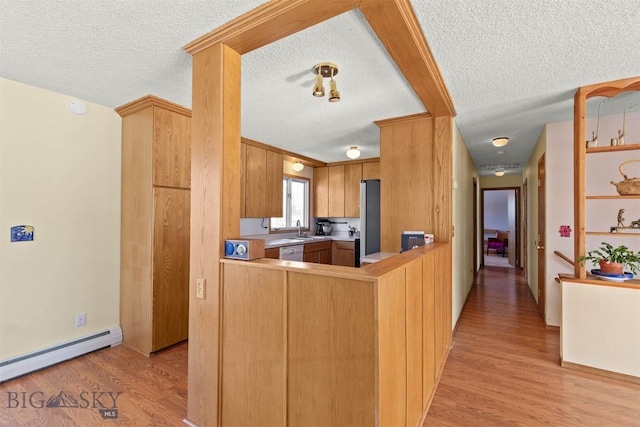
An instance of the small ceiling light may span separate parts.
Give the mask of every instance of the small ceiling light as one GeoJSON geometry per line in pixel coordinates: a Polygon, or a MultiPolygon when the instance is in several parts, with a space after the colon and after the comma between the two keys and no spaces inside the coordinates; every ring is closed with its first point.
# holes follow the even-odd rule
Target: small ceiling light
{"type": "Polygon", "coordinates": [[[499,170],[495,170],[494,174],[496,174],[494,175],[500,177],[504,175],[505,175],[505,171],[502,169],[497,169],[499,170]]]}
{"type": "Polygon", "coordinates": [[[299,172],[303,170],[304,168],[304,163],[303,165],[300,161],[296,161],[296,162],[291,165],[293,166],[291,166],[294,171],[299,172]]]}
{"type": "Polygon", "coordinates": [[[331,77],[330,83],[329,102],[336,102],[340,101],[340,95],[338,90],[337,89],[337,85],[335,80],[333,80],[333,74],[331,77]]]}
{"type": "Polygon", "coordinates": [[[323,78],[330,78],[330,83],[329,102],[336,102],[340,101],[340,94],[337,88],[337,84],[333,77],[338,74],[338,67],[336,64],[328,62],[323,62],[315,65],[314,70],[316,77],[314,88],[312,94],[316,97],[323,97],[325,94],[325,90],[323,84],[323,78]]]}
{"type": "Polygon", "coordinates": [[[313,91],[313,96],[318,97],[323,97],[325,94],[325,90],[323,84],[322,74],[318,73],[316,77],[316,80],[315,85],[313,91]]]}
{"type": "Polygon", "coordinates": [[[508,137],[497,137],[492,140],[492,144],[497,147],[502,147],[508,144],[509,140],[508,137]]]}
{"type": "Polygon", "coordinates": [[[361,153],[358,148],[357,146],[351,146],[348,151],[347,149],[346,155],[351,159],[355,159],[359,157],[361,153]]]}

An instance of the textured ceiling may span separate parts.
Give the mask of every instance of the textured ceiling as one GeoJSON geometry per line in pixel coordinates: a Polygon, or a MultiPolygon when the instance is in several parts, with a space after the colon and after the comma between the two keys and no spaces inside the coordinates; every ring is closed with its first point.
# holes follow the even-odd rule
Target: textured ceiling
{"type": "MultiPolygon", "coordinates": [[[[573,97],[577,86],[640,75],[640,8],[637,0],[449,0],[437,2],[413,0],[412,4],[453,99],[457,113],[456,122],[482,175],[491,173],[485,164],[525,164],[545,123],[572,119],[573,97]],[[491,145],[491,138],[503,135],[511,137],[501,156],[491,145]]],[[[263,2],[259,0],[190,0],[179,2],[164,0],[123,0],[104,2],[69,0],[0,0],[0,76],[114,108],[149,93],[191,107],[191,58],[181,47],[263,2]]],[[[242,57],[242,135],[323,161],[347,160],[344,153],[351,144],[361,146],[364,158],[378,156],[378,130],[372,121],[425,111],[361,15],[354,10],[242,57]],[[336,79],[342,98],[339,104],[311,96],[314,63],[324,61],[336,62],[341,68],[336,79]]],[[[640,99],[635,93],[604,104],[602,115],[618,113],[640,99]]],[[[590,115],[594,115],[600,100],[590,101],[590,115]]]]}

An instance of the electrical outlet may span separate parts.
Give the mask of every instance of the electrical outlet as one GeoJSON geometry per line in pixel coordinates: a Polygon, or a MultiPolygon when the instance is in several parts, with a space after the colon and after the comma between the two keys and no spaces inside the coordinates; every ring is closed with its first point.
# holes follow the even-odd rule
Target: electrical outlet
{"type": "Polygon", "coordinates": [[[201,299],[205,299],[206,291],[206,280],[203,278],[197,278],[196,281],[196,298],[201,299]]]}
{"type": "Polygon", "coordinates": [[[86,326],[86,313],[79,313],[77,314],[76,315],[76,327],[86,326]]]}

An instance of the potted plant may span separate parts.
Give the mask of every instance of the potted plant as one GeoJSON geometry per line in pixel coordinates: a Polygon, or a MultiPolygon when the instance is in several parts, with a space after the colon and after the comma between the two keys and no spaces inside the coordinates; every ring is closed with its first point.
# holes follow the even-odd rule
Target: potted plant
{"type": "Polygon", "coordinates": [[[627,246],[621,245],[615,248],[610,244],[602,241],[602,245],[596,249],[588,251],[586,255],[579,258],[578,260],[582,266],[585,261],[589,260],[595,265],[600,265],[600,273],[623,275],[625,265],[636,275],[640,272],[640,251],[636,252],[630,250],[627,246]]]}

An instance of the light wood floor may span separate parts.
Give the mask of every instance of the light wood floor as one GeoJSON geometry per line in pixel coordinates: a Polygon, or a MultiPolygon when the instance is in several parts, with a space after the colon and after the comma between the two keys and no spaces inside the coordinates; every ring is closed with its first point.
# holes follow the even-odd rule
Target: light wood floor
{"type": "Polygon", "coordinates": [[[484,265],[491,267],[498,267],[515,268],[509,264],[509,260],[508,256],[504,256],[500,254],[491,253],[484,255],[484,265]]]}
{"type": "Polygon", "coordinates": [[[186,426],[182,421],[186,415],[187,399],[187,343],[182,343],[148,358],[122,345],[101,350],[19,378],[0,384],[0,426],[5,427],[41,426],[45,427],[126,426],[186,426]],[[42,400],[46,401],[63,391],[77,401],[79,408],[37,408],[42,400]],[[113,408],[113,400],[107,392],[115,393],[118,419],[104,419],[98,410],[113,408]],[[23,391],[27,395],[23,404],[23,391]],[[33,394],[32,403],[29,397],[33,394]]]}
{"type": "Polygon", "coordinates": [[[454,339],[454,346],[450,353],[424,426],[640,426],[640,386],[634,384],[559,367],[559,331],[546,328],[524,279],[513,269],[484,267],[481,272],[459,319],[454,339]]]}
{"type": "MultiPolygon", "coordinates": [[[[559,367],[559,332],[545,328],[524,280],[512,269],[487,267],[483,269],[460,317],[451,351],[440,383],[424,426],[640,426],[640,386],[559,367]]],[[[102,350],[8,382],[0,384],[0,426],[183,426],[182,421],[186,414],[187,344],[180,344],[148,359],[122,346],[102,350]],[[43,394],[34,394],[34,404],[64,391],[84,404],[80,397],[83,391],[91,402],[91,392],[122,392],[117,399],[118,418],[104,420],[96,408],[32,408],[28,400],[30,394],[39,391],[43,394]],[[8,395],[16,392],[20,407],[8,409],[8,395]],[[27,396],[26,404],[22,405],[22,392],[27,396]]],[[[98,399],[109,408],[111,402],[108,396],[98,399]]]]}

